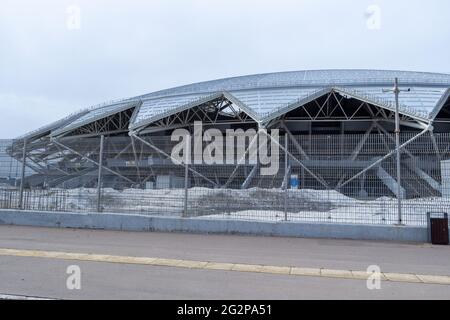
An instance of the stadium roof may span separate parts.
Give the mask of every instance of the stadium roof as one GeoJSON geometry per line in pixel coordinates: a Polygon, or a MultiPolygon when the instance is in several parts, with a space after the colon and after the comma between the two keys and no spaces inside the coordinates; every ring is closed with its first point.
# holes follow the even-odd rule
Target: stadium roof
{"type": "Polygon", "coordinates": [[[316,70],[314,71],[299,71],[252,75],[222,79],[192,84],[164,90],[105,104],[88,109],[39,129],[24,136],[28,138],[40,134],[51,133],[55,135],[72,130],[83,125],[127,108],[136,107],[135,112],[131,120],[130,129],[135,130],[171,114],[200,104],[220,94],[225,95],[257,121],[263,121],[274,115],[288,110],[293,106],[299,107],[315,98],[328,90],[337,90],[346,95],[369,102],[384,108],[390,109],[394,107],[394,95],[390,93],[383,93],[382,89],[392,87],[395,76],[399,79],[400,85],[411,88],[411,92],[403,92],[400,97],[400,112],[418,119],[431,120],[435,117],[450,95],[450,74],[398,71],[366,70],[316,70]]]}
{"type": "Polygon", "coordinates": [[[291,87],[317,87],[340,86],[361,86],[392,85],[394,77],[398,77],[400,82],[406,85],[433,85],[450,87],[450,74],[384,70],[313,70],[309,71],[299,71],[272,73],[235,77],[197,83],[159,91],[141,96],[141,98],[148,98],[163,97],[184,94],[204,92],[243,90],[291,87]]]}

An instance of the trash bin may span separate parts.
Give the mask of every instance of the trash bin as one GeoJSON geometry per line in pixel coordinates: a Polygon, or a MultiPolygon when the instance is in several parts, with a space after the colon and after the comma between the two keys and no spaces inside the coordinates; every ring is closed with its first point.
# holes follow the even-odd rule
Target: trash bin
{"type": "Polygon", "coordinates": [[[433,212],[428,212],[427,215],[428,226],[429,242],[436,245],[449,245],[449,230],[448,215],[447,213],[433,212]]]}

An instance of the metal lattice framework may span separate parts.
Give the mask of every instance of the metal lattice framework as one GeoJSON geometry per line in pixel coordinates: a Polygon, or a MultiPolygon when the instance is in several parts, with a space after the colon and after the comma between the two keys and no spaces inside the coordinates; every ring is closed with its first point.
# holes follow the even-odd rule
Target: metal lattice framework
{"type": "MultiPolygon", "coordinates": [[[[114,188],[137,187],[144,188],[148,182],[155,181],[162,175],[183,176],[185,169],[192,174],[193,184],[206,187],[246,189],[256,185],[277,188],[286,188],[288,175],[298,169],[311,180],[310,186],[341,191],[355,197],[349,186],[356,190],[356,184],[364,185],[365,176],[374,175],[374,181],[384,184],[375,196],[395,195],[395,182],[392,172],[382,166],[395,154],[392,134],[394,130],[395,108],[388,96],[382,94],[380,88],[392,86],[393,76],[399,77],[401,82],[415,89],[401,98],[400,121],[403,132],[409,134],[401,143],[403,169],[413,172],[418,185],[426,184],[430,194],[441,194],[439,178],[420,166],[418,159],[408,148],[427,135],[435,152],[432,161],[446,160],[447,152],[435,136],[450,130],[450,75],[367,70],[353,71],[341,70],[270,74],[219,80],[171,89],[107,104],[86,110],[44,127],[19,138],[8,151],[13,158],[25,163],[35,174],[26,178],[31,187],[54,187],[64,185],[75,187],[95,186],[99,172],[108,175],[102,182],[114,188]],[[277,142],[283,153],[279,161],[288,163],[275,176],[263,178],[259,177],[260,166],[242,163],[206,167],[198,165],[188,166],[172,161],[170,135],[174,129],[184,128],[191,130],[196,121],[201,121],[205,128],[216,128],[223,132],[228,129],[279,129],[285,139],[289,139],[290,147],[277,142]],[[342,145],[349,136],[357,136],[359,140],[350,142],[351,151],[340,145],[338,153],[321,157],[320,145],[314,145],[313,136],[336,136],[342,145]],[[378,138],[383,148],[371,146],[372,137],[378,138]],[[374,149],[372,157],[367,157],[369,145],[374,149]],[[331,176],[327,173],[331,167],[339,173],[331,176]],[[100,137],[106,137],[105,146],[100,141],[100,137]]],[[[413,186],[403,186],[403,197],[408,197],[408,192],[420,197],[420,192],[412,192],[413,186]]],[[[250,147],[250,140],[246,147],[246,153],[250,147]]]]}

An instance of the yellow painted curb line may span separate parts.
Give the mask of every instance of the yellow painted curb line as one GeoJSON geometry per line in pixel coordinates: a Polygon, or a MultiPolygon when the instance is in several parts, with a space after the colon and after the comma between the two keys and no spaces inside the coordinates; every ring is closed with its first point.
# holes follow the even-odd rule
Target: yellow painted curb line
{"type": "MultiPolygon", "coordinates": [[[[175,259],[167,259],[152,257],[140,257],[76,253],[34,250],[0,249],[0,256],[28,257],[83,261],[143,265],[172,267],[194,269],[229,271],[270,274],[330,278],[335,278],[353,280],[367,280],[371,274],[365,271],[345,270],[338,270],[319,268],[310,268],[279,266],[227,263],[175,259]]],[[[450,276],[405,274],[399,273],[379,273],[381,281],[416,283],[446,285],[450,285],[450,276]]]]}

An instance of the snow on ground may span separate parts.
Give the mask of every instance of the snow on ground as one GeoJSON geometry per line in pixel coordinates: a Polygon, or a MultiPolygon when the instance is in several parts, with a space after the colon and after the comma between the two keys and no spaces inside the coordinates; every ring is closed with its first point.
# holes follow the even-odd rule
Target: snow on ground
{"type": "MultiPolygon", "coordinates": [[[[287,208],[287,217],[289,221],[345,223],[394,224],[397,220],[397,199],[385,197],[370,201],[364,201],[353,199],[333,190],[304,190],[288,190],[286,198],[287,208]]],[[[271,221],[281,221],[285,219],[285,191],[278,189],[264,189],[256,188],[244,190],[225,189],[191,188],[188,192],[188,215],[194,218],[271,221]]],[[[184,189],[173,189],[151,190],[134,189],[116,190],[106,187],[102,192],[102,198],[101,207],[103,212],[116,212],[153,215],[180,216],[184,209],[184,189]]],[[[95,211],[97,207],[97,190],[92,188],[38,190],[26,191],[24,199],[26,208],[32,210],[95,211]]],[[[426,212],[441,212],[450,210],[450,199],[440,198],[427,198],[425,199],[403,200],[403,214],[404,222],[408,225],[426,225],[426,212]]],[[[10,207],[18,201],[18,192],[0,194],[0,208],[10,207]]]]}

